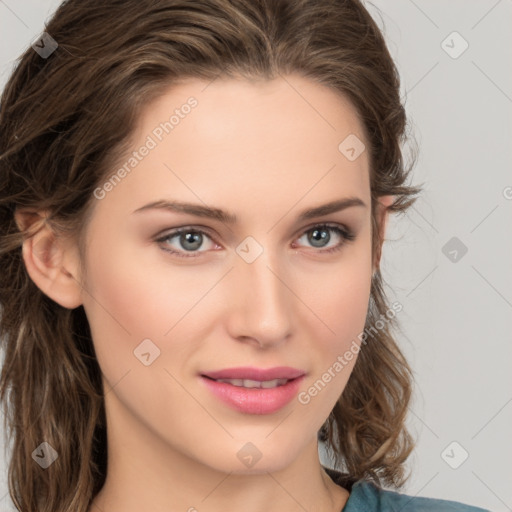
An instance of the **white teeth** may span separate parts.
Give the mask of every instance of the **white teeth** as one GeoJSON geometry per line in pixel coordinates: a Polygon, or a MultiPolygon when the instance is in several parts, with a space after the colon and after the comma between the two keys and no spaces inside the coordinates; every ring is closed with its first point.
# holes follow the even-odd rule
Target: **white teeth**
{"type": "Polygon", "coordinates": [[[262,384],[258,381],[248,379],[244,379],[242,382],[243,387],[250,388],[259,388],[261,385],[262,384]]]}
{"type": "Polygon", "coordinates": [[[222,382],[231,384],[235,386],[242,387],[244,381],[241,379],[219,379],[218,382],[222,382]]]}
{"type": "Polygon", "coordinates": [[[268,381],[262,381],[261,383],[261,387],[264,388],[272,388],[286,384],[287,380],[288,379],[274,379],[276,380],[268,381]]]}
{"type": "Polygon", "coordinates": [[[262,388],[266,389],[278,387],[283,385],[287,383],[288,379],[277,379],[266,381],[258,381],[247,379],[217,379],[218,382],[228,383],[235,386],[249,388],[262,388]]]}

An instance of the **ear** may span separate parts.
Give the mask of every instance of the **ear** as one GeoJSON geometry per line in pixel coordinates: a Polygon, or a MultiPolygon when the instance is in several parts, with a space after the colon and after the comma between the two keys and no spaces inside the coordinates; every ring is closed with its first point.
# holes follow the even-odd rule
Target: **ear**
{"type": "Polygon", "coordinates": [[[374,272],[379,268],[382,251],[382,247],[384,240],[385,233],[387,225],[389,213],[388,207],[392,204],[396,197],[392,195],[386,195],[378,197],[377,202],[376,214],[376,218],[378,226],[378,243],[377,248],[375,252],[375,258],[373,272],[374,272]]]}
{"type": "Polygon", "coordinates": [[[29,276],[36,285],[43,293],[62,306],[72,310],[82,304],[81,294],[82,288],[80,283],[79,266],[79,254],[75,244],[58,236],[47,221],[48,212],[22,211],[17,210],[15,214],[15,221],[21,231],[28,230],[31,235],[24,239],[22,250],[22,256],[29,276]]]}

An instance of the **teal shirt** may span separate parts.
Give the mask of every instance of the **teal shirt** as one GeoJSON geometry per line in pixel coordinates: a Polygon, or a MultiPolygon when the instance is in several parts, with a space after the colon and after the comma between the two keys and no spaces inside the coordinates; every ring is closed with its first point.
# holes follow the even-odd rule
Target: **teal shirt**
{"type": "Polygon", "coordinates": [[[354,482],[348,479],[346,475],[325,467],[324,468],[328,475],[332,478],[334,482],[348,490],[350,494],[346,504],[340,512],[490,512],[489,510],[449,500],[406,495],[398,492],[384,489],[370,481],[360,480],[354,482]]]}

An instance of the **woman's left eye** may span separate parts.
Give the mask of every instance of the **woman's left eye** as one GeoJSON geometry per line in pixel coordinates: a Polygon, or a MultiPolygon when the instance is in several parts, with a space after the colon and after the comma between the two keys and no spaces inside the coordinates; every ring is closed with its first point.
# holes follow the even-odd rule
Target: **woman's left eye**
{"type": "Polygon", "coordinates": [[[344,244],[355,239],[355,235],[347,229],[337,225],[322,224],[309,229],[298,239],[306,237],[307,241],[313,245],[313,247],[319,247],[323,250],[317,252],[330,253],[341,249],[344,244]],[[340,240],[329,248],[327,245],[332,239],[331,233],[334,233],[340,240]]]}
{"type": "MultiPolygon", "coordinates": [[[[216,245],[209,234],[202,230],[189,227],[184,227],[172,231],[157,239],[156,242],[166,245],[162,249],[180,257],[196,257],[210,249],[198,251],[204,244],[205,239],[209,241],[210,245],[214,246],[216,245]]],[[[355,235],[347,229],[337,225],[321,224],[308,229],[304,233],[298,240],[305,238],[313,247],[318,248],[320,253],[328,253],[340,250],[345,243],[355,239],[355,235]],[[332,239],[332,232],[339,241],[332,246],[328,246],[332,239]]]]}

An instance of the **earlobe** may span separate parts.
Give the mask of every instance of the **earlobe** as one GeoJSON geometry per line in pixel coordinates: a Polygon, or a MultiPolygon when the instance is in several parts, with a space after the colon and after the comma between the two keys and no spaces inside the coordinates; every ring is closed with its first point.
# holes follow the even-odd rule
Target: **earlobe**
{"type": "Polygon", "coordinates": [[[43,293],[62,306],[72,310],[82,304],[81,295],[81,287],[77,270],[79,268],[76,250],[70,243],[60,239],[45,220],[47,216],[45,213],[25,212],[16,212],[15,219],[20,230],[29,229],[31,235],[24,239],[22,250],[22,256],[28,273],[31,279],[43,293]]]}

